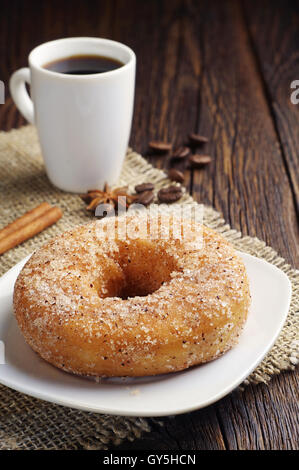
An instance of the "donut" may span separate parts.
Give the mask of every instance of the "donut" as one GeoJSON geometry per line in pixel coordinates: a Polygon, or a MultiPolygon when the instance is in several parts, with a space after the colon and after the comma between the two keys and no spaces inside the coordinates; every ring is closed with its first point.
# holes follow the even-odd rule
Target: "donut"
{"type": "Polygon", "coordinates": [[[137,214],[124,217],[111,217],[74,228],[53,239],[31,256],[17,278],[14,289],[14,312],[20,329],[30,347],[49,363],[65,371],[86,376],[147,376],[178,371],[216,359],[236,344],[247,317],[250,303],[249,283],[243,261],[232,246],[216,232],[194,221],[178,221],[172,215],[155,218],[137,214]]]}

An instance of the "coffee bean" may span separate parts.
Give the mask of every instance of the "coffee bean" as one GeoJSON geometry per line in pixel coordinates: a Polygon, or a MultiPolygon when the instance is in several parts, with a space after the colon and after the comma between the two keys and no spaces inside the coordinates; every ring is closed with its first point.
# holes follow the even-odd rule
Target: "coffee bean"
{"type": "Polygon", "coordinates": [[[158,193],[158,198],[160,202],[167,203],[173,203],[179,200],[182,196],[182,191],[181,187],[177,186],[169,186],[169,187],[161,189],[158,193]]]}
{"type": "Polygon", "coordinates": [[[187,157],[190,153],[190,149],[189,147],[185,147],[181,146],[174,151],[172,155],[172,158],[183,158],[187,157]]]}
{"type": "Polygon", "coordinates": [[[167,193],[175,193],[182,192],[182,190],[181,186],[175,185],[171,185],[165,188],[163,188],[158,192],[162,194],[167,193]]]}
{"type": "Polygon", "coordinates": [[[208,141],[208,138],[204,136],[195,133],[191,133],[190,135],[189,133],[189,138],[192,144],[198,145],[209,142],[208,141]]]}
{"type": "Polygon", "coordinates": [[[148,206],[154,199],[155,196],[154,195],[153,191],[149,190],[151,191],[143,191],[143,192],[138,194],[137,198],[135,199],[134,203],[143,204],[144,206],[148,206]]]}
{"type": "Polygon", "coordinates": [[[212,158],[210,156],[206,155],[193,154],[189,159],[189,162],[192,168],[193,167],[201,167],[208,164],[212,161],[212,158]]]}
{"type": "Polygon", "coordinates": [[[137,193],[141,193],[145,191],[152,191],[154,188],[154,184],[152,183],[142,183],[144,184],[139,184],[135,186],[135,190],[137,193]]]}
{"type": "Polygon", "coordinates": [[[184,181],[184,174],[180,171],[176,169],[173,168],[168,171],[168,176],[170,180],[175,181],[181,183],[185,182],[184,181]]]}
{"type": "Polygon", "coordinates": [[[152,141],[148,144],[150,149],[156,152],[161,153],[166,153],[171,150],[172,146],[172,144],[167,142],[159,141],[152,141]]]}

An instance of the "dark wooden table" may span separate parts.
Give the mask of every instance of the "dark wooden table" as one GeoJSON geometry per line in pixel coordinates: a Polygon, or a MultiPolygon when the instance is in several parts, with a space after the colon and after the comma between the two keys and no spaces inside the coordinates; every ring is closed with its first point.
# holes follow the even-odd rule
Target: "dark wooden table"
{"type": "MultiPolygon", "coordinates": [[[[130,144],[138,151],[146,155],[148,141],[152,139],[171,140],[175,145],[184,142],[189,132],[197,131],[211,138],[205,150],[213,156],[213,163],[203,171],[186,172],[187,187],[197,200],[214,206],[234,228],[252,236],[256,235],[275,248],[288,262],[298,267],[298,232],[299,170],[299,105],[290,103],[291,82],[299,77],[299,2],[275,1],[175,1],[136,1],[30,1],[2,0],[0,20],[0,79],[7,84],[11,72],[26,65],[28,52],[38,44],[48,40],[69,36],[101,36],[123,41],[136,51],[138,63],[135,114],[130,144]]],[[[290,371],[274,378],[269,385],[248,386],[244,392],[236,391],[212,406],[189,414],[161,419],[153,425],[153,432],[134,442],[124,444],[119,448],[128,450],[145,449],[157,450],[198,449],[298,449],[298,373],[290,371]]],[[[6,103],[0,106],[0,129],[5,130],[24,124],[24,120],[16,110],[7,92],[6,103]]],[[[159,167],[167,165],[167,159],[148,158],[159,167]]]]}

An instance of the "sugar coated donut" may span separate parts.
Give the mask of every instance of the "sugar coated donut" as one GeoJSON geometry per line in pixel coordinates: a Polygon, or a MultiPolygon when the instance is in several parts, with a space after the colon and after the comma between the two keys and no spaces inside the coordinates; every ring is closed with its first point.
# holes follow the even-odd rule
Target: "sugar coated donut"
{"type": "Polygon", "coordinates": [[[144,376],[177,371],[218,358],[236,344],[247,316],[250,302],[249,284],[243,262],[232,246],[216,232],[195,222],[177,221],[173,216],[160,216],[156,219],[143,215],[137,216],[113,217],[75,228],[53,239],[32,255],[17,278],[14,290],[14,311],[20,328],[28,344],[46,361],[66,371],[82,375],[101,376],[144,376]]]}

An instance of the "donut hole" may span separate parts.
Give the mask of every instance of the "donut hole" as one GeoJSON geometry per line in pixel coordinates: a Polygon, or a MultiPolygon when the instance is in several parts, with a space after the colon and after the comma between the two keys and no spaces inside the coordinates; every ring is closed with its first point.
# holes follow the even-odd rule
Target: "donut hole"
{"type": "Polygon", "coordinates": [[[171,280],[171,273],[177,269],[177,263],[173,256],[169,254],[159,246],[151,241],[145,240],[136,240],[129,243],[123,243],[120,247],[120,265],[124,275],[125,281],[119,295],[120,298],[125,299],[137,296],[146,296],[153,293],[160,288],[162,284],[171,280]]]}
{"type": "Polygon", "coordinates": [[[106,267],[102,271],[102,276],[93,282],[93,287],[97,290],[98,294],[101,298],[114,297],[118,297],[125,300],[130,297],[141,296],[146,296],[153,293],[160,288],[162,284],[171,280],[171,273],[177,270],[177,263],[174,257],[169,254],[163,249],[152,241],[144,240],[138,240],[127,242],[119,242],[119,252],[115,259],[107,261],[106,267]]]}

